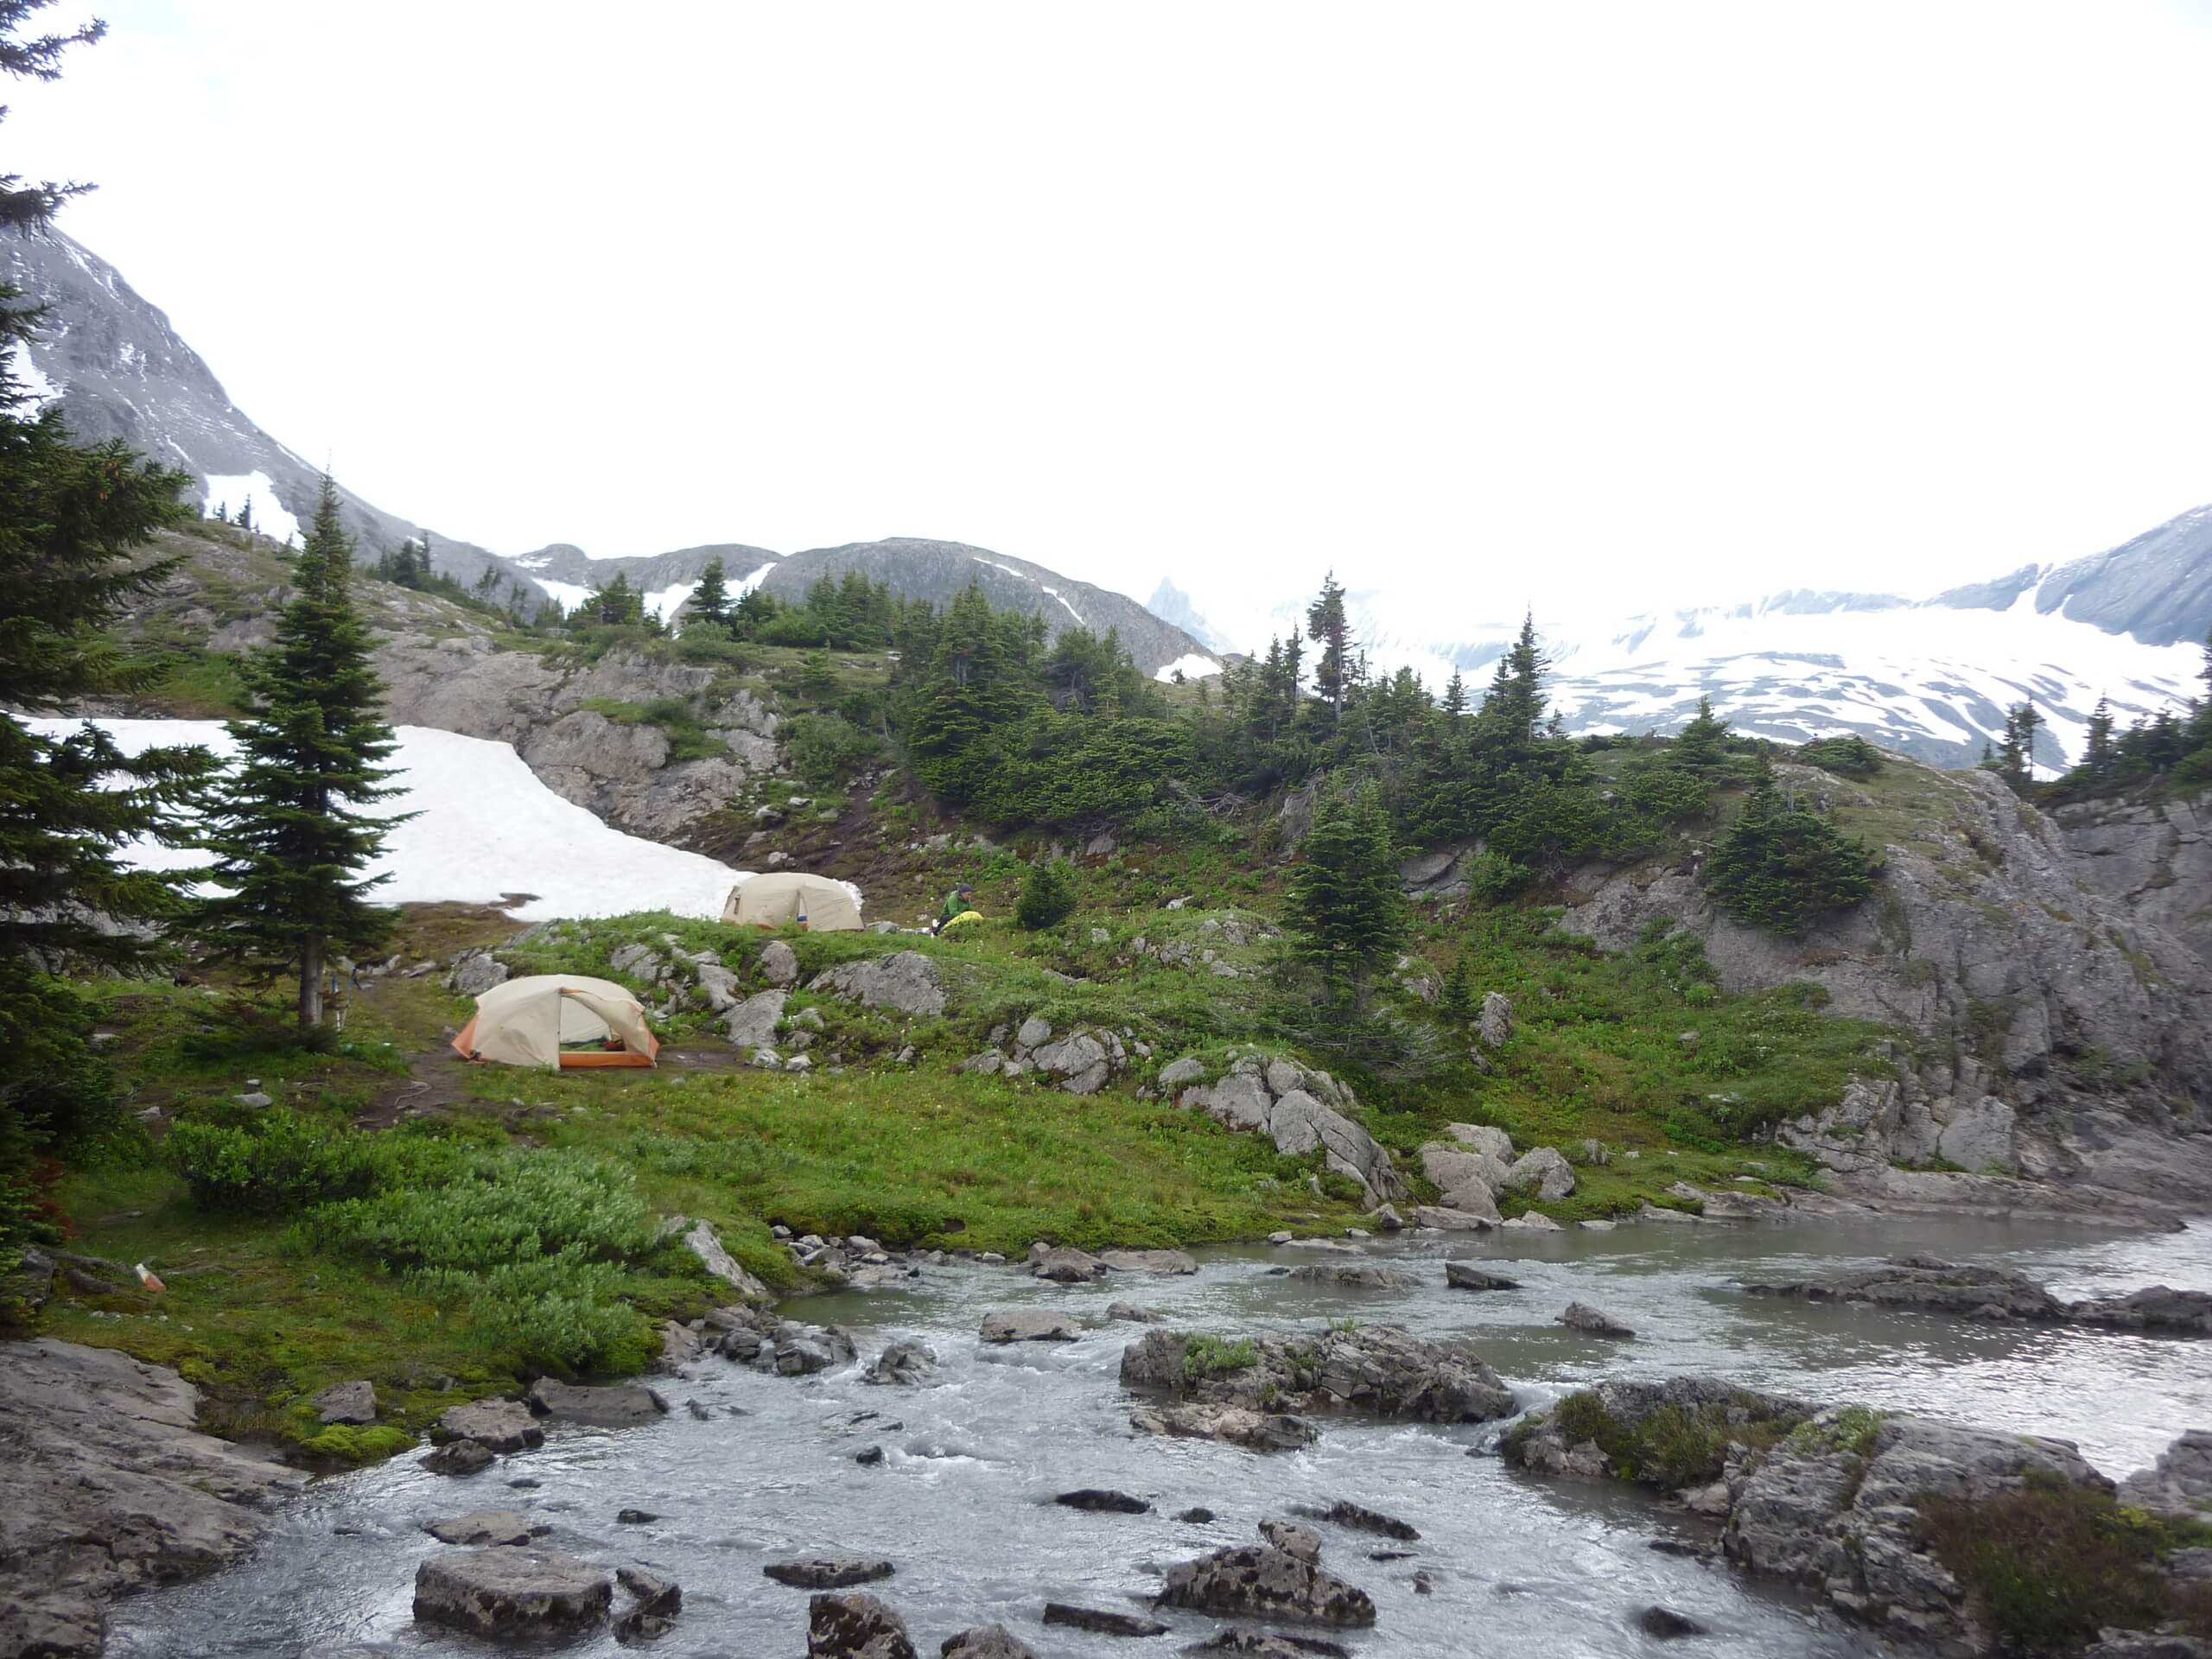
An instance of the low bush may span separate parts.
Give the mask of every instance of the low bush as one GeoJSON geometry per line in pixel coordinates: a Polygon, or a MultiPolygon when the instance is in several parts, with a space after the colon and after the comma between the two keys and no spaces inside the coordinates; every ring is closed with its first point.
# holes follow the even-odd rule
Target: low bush
{"type": "Polygon", "coordinates": [[[393,1160],[377,1143],[357,1131],[281,1108],[272,1108],[251,1123],[237,1126],[187,1121],[174,1127],[165,1147],[171,1164],[186,1180],[194,1202],[204,1209],[229,1213],[269,1216],[292,1215],[317,1204],[361,1198],[374,1190],[393,1160]]]}
{"type": "Polygon", "coordinates": [[[1824,817],[1785,801],[1770,783],[1755,790],[1717,846],[1706,868],[1705,880],[1719,904],[1739,920],[1789,936],[1802,934],[1826,914],[1857,905],[1870,893],[1882,860],[1869,846],[1837,830],[1824,817]]]}
{"type": "Polygon", "coordinates": [[[1199,1335],[1190,1339],[1185,1347],[1183,1365],[1184,1378],[1187,1383],[1197,1383],[1210,1376],[1251,1368],[1259,1360],[1255,1344],[1249,1338],[1228,1338],[1210,1335],[1199,1335]]]}
{"type": "Polygon", "coordinates": [[[320,1206],[305,1219],[304,1230],[320,1246],[404,1266],[474,1271],[547,1256],[574,1255],[586,1261],[620,1262],[643,1255],[657,1243],[658,1227],[627,1172],[583,1154],[561,1151],[505,1151],[472,1159],[465,1173],[443,1183],[397,1189],[320,1206]]]}
{"type": "Polygon", "coordinates": [[[1857,778],[1872,778],[1883,766],[1881,752],[1862,737],[1853,735],[1814,741],[1800,747],[1790,758],[1839,775],[1857,778]]]}
{"type": "Polygon", "coordinates": [[[795,716],[785,728],[785,751],[791,770],[809,786],[818,791],[845,782],[881,753],[880,740],[838,715],[808,715],[795,716]]]}

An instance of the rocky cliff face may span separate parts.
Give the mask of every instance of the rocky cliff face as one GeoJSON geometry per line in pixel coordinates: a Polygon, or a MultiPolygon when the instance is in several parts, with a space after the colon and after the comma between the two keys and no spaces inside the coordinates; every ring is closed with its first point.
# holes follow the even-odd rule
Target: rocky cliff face
{"type": "Polygon", "coordinates": [[[1696,877],[1695,861],[1586,873],[1561,925],[1618,949],[1656,919],[1696,931],[1726,986],[1749,990],[1798,980],[1824,987],[1836,1012],[1891,1023],[1900,1029],[1893,1073],[1867,1077],[1827,1114],[1781,1127],[1777,1138],[1814,1153],[1847,1191],[1904,1205],[2076,1209],[2101,1216],[2145,1213],[2132,1199],[2200,1211],[2212,1198],[2212,962],[2204,950],[2212,861],[2202,832],[2212,800],[2174,809],[2075,809],[2056,820],[2023,804],[1993,775],[1941,773],[1894,761],[1872,793],[1808,767],[1779,768],[1790,788],[1828,801],[1842,821],[1887,842],[1888,865],[1872,899],[1799,940],[1743,926],[1715,910],[1696,877]],[[2013,1176],[2050,1185],[2028,1192],[2013,1176]]]}

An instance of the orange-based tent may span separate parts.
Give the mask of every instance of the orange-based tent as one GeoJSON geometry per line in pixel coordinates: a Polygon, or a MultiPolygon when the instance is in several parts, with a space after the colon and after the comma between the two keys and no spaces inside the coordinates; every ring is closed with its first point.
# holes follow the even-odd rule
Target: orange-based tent
{"type": "Polygon", "coordinates": [[[478,996],[475,1014],[451,1046],[466,1058],[548,1069],[654,1066],[658,1043],[647,1027],[645,1009],[629,991],[610,982],[586,976],[547,975],[510,980],[478,996]]]}

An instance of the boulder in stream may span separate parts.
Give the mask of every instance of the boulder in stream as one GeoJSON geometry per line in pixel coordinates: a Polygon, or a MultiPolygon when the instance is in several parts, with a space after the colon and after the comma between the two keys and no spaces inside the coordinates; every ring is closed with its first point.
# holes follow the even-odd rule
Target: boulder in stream
{"type": "Polygon", "coordinates": [[[809,1607],[808,1659],[919,1659],[904,1622],[895,1611],[872,1594],[858,1592],[812,1596],[809,1607]]]}
{"type": "Polygon", "coordinates": [[[1232,1343],[1169,1331],[1152,1331],[1123,1350],[1119,1376],[1125,1387],[1167,1394],[1194,1403],[1296,1414],[1321,1410],[1354,1412],[1377,1418],[1451,1422],[1484,1421],[1514,1414],[1513,1394],[1467,1344],[1419,1338],[1400,1326],[1379,1324],[1345,1328],[1332,1325],[1306,1337],[1259,1336],[1232,1343]]]}
{"type": "Polygon", "coordinates": [[[625,1645],[655,1641],[672,1629],[683,1603],[680,1586],[645,1569],[626,1566],[617,1569],[617,1582],[633,1599],[631,1605],[614,1620],[615,1637],[625,1645]]]}
{"type": "Polygon", "coordinates": [[[1375,1262],[1354,1262],[1336,1264],[1311,1264],[1268,1269],[1270,1274],[1325,1285],[1362,1289],[1402,1290],[1417,1288],[1421,1282],[1419,1276],[1409,1270],[1375,1262]]]}
{"type": "Polygon", "coordinates": [[[1061,1625],[1102,1634],[1128,1637],[1150,1637],[1166,1634],[1169,1627],[1157,1621],[1117,1611],[1093,1609],[1058,1602],[1047,1602],[1043,1611],[1043,1622],[1049,1625],[1061,1625]]]}
{"type": "Polygon", "coordinates": [[[1050,1247],[1040,1244],[1033,1247],[1028,1261],[1032,1276],[1059,1283],[1085,1283],[1104,1277],[1109,1270],[1106,1263],[1098,1257],[1070,1247],[1050,1247]]]}
{"type": "Polygon", "coordinates": [[[1150,1503],[1128,1493],[1109,1489],[1084,1488],[1058,1494],[1052,1501],[1058,1505],[1085,1511],[1132,1514],[1148,1513],[1154,1508],[1150,1503]]]}
{"type": "Polygon", "coordinates": [[[493,1452],[510,1453],[541,1446],[545,1436],[527,1407],[518,1402],[490,1400],[449,1408],[435,1421],[431,1437],[441,1441],[457,1440],[474,1441],[493,1452]]]}
{"type": "Polygon", "coordinates": [[[496,1454],[482,1442],[472,1440],[456,1440],[439,1447],[418,1460],[421,1466],[433,1474],[460,1477],[476,1474],[491,1466],[496,1460],[496,1454]]]}
{"type": "Polygon", "coordinates": [[[1159,1599],[1160,1605],[1221,1616],[1289,1620],[1346,1627],[1370,1627],[1376,1621],[1376,1606],[1367,1593],[1318,1565],[1267,1544],[1225,1548],[1170,1568],[1159,1599]]]}
{"type": "Polygon", "coordinates": [[[2056,1322],[2067,1318],[2067,1306],[2043,1287],[2012,1271],[1955,1263],[1929,1256],[1897,1257],[1876,1268],[1820,1281],[1745,1281],[1745,1293],[1814,1300],[1838,1300],[1952,1313],[1982,1319],[2056,1322]]]}
{"type": "Polygon", "coordinates": [[[1571,1301],[1557,1318],[1555,1322],[1571,1328],[1611,1338],[1633,1338],[1636,1334],[1633,1329],[1601,1310],[1580,1301],[1571,1301]]]}
{"type": "Polygon", "coordinates": [[[768,1563],[763,1568],[764,1574],[775,1581],[794,1587],[821,1590],[842,1588],[892,1577],[896,1571],[893,1562],[883,1559],[827,1555],[768,1563]]]}
{"type": "Polygon", "coordinates": [[[1311,1529],[1287,1520],[1268,1517],[1258,1522],[1258,1532],[1267,1543],[1288,1554],[1306,1561],[1318,1561],[1321,1550],[1321,1541],[1319,1535],[1311,1529]]]}
{"type": "Polygon", "coordinates": [[[964,1630],[946,1640],[939,1649],[941,1659],[1039,1659],[1033,1650],[999,1624],[964,1630]]]}
{"type": "Polygon", "coordinates": [[[935,1376],[938,1359],[934,1351],[918,1342],[901,1340],[891,1343],[864,1370],[861,1381],[871,1385],[916,1386],[935,1376]]]}
{"type": "Polygon", "coordinates": [[[423,1529],[444,1543],[473,1547],[527,1545],[532,1533],[527,1519],[519,1512],[505,1510],[484,1510],[423,1523],[423,1529]]]}
{"type": "Polygon", "coordinates": [[[1140,1408],[1131,1414],[1131,1425],[1138,1433],[1178,1438],[1217,1440],[1251,1450],[1265,1452],[1299,1450],[1319,1440],[1319,1427],[1300,1416],[1222,1404],[1170,1404],[1140,1408]]]}
{"type": "Polygon", "coordinates": [[[374,1422],[378,1414],[378,1402],[373,1383],[365,1379],[332,1385],[315,1395],[312,1402],[317,1409],[319,1422],[325,1425],[365,1426],[374,1422]]]}
{"type": "Polygon", "coordinates": [[[618,1428],[640,1427],[656,1421],[668,1410],[665,1402],[656,1391],[640,1385],[580,1386],[543,1376],[533,1383],[528,1394],[531,1409],[554,1421],[593,1427],[618,1428]]]}
{"type": "Polygon", "coordinates": [[[594,1629],[606,1619],[612,1604],[613,1581],[605,1570],[558,1552],[527,1548],[491,1548],[455,1552],[424,1561],[417,1570],[412,1605],[416,1620],[441,1624],[489,1637],[566,1636],[594,1629]]]}
{"type": "Polygon", "coordinates": [[[1521,1288],[1520,1281],[1467,1262],[1446,1262],[1446,1278],[1448,1287],[1471,1291],[1505,1290],[1521,1288]]]}
{"type": "Polygon", "coordinates": [[[1325,1508],[1297,1506],[1293,1513],[1325,1521],[1351,1529],[1405,1541],[1418,1541],[1422,1535],[1411,1523],[1349,1500],[1337,1499],[1325,1508]]]}
{"type": "Polygon", "coordinates": [[[982,1341],[993,1344],[1007,1344],[1017,1341],[1074,1341],[1077,1334],[1072,1321],[1066,1316],[1041,1308],[1017,1307],[990,1310],[983,1317],[979,1333],[982,1341]]]}
{"type": "Polygon", "coordinates": [[[2196,1429],[2183,1432],[2158,1456],[2153,1467],[2133,1473],[2120,1486],[2120,1496],[2126,1503],[2179,1519],[2212,1525],[2212,1430],[2196,1429]]]}

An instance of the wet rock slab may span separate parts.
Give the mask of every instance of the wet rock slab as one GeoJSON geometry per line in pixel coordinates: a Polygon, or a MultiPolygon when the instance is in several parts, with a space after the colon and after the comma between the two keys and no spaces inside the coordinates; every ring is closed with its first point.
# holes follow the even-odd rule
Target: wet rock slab
{"type": "Polygon", "coordinates": [[[595,1628],[607,1618],[612,1605],[613,1580],[607,1572],[557,1551],[487,1547],[427,1560],[417,1570],[413,1605],[416,1618],[494,1637],[573,1635],[595,1628]]]}
{"type": "Polygon", "coordinates": [[[1034,1651],[1001,1625],[995,1624],[964,1630],[946,1640],[938,1649],[942,1659],[1039,1659],[1034,1651]]]}
{"type": "Polygon", "coordinates": [[[893,1562],[884,1559],[834,1556],[825,1556],[768,1563],[762,1569],[765,1575],[779,1583],[795,1587],[820,1590],[838,1589],[889,1578],[896,1572],[893,1562]]]}
{"type": "Polygon", "coordinates": [[[1257,1337],[1249,1339],[1252,1363],[1192,1376],[1185,1370],[1193,1339],[1189,1334],[1154,1330],[1124,1348],[1119,1374],[1124,1387],[1173,1396],[1188,1404],[1297,1416],[1313,1411],[1344,1411],[1384,1419],[1452,1422],[1484,1421],[1514,1414],[1514,1394],[1466,1344],[1420,1338],[1397,1325],[1371,1325],[1346,1330],[1332,1326],[1307,1338],[1257,1337]]]}
{"type": "Polygon", "coordinates": [[[1159,1605],[1222,1616],[1288,1620],[1346,1627],[1367,1627],[1376,1623],[1376,1606],[1367,1593],[1319,1566],[1267,1544],[1225,1548],[1169,1569],[1159,1605]]]}
{"type": "Polygon", "coordinates": [[[1040,1308],[1014,1307],[991,1310],[983,1316],[979,1332],[981,1340],[993,1344],[1006,1344],[1019,1341],[1074,1341],[1078,1334],[1071,1318],[1040,1308]]]}
{"type": "Polygon", "coordinates": [[[520,1512],[505,1510],[486,1510],[424,1522],[423,1529],[445,1544],[474,1547],[526,1545],[532,1535],[529,1522],[520,1512]]]}
{"type": "Polygon", "coordinates": [[[808,1659],[919,1659],[916,1649],[901,1617],[883,1602],[867,1592],[817,1594],[809,1604],[808,1659]]]}
{"type": "Polygon", "coordinates": [[[434,1440],[474,1441],[494,1452],[511,1453],[543,1445],[544,1433],[527,1406],[512,1401],[484,1401],[448,1408],[432,1427],[434,1440]]]}
{"type": "Polygon", "coordinates": [[[641,1427],[656,1421],[667,1411],[666,1402],[653,1389],[633,1384],[594,1387],[574,1385],[550,1378],[539,1378],[528,1391],[531,1408],[552,1421],[592,1427],[616,1428],[641,1427]]]}
{"type": "Polygon", "coordinates": [[[1137,1638],[1155,1637],[1166,1633],[1169,1627],[1160,1622],[1122,1612],[1083,1607],[1058,1602],[1048,1602],[1044,1608],[1043,1622],[1049,1625],[1060,1625],[1102,1634],[1137,1638]]]}

